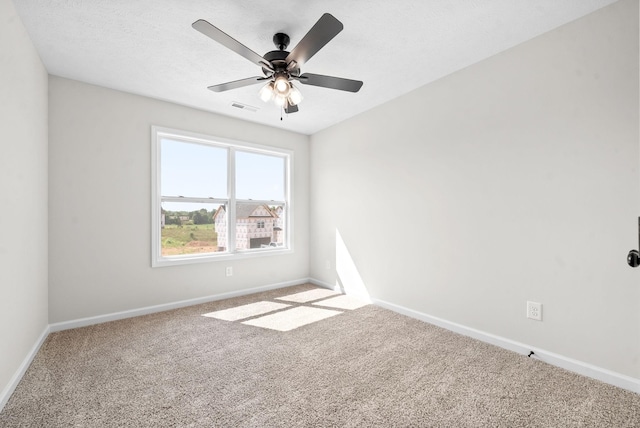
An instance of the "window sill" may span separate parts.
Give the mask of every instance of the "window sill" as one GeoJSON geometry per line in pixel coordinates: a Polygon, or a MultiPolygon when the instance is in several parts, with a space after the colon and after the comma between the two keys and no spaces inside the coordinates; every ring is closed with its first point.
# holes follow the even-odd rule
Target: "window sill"
{"type": "Polygon", "coordinates": [[[151,267],[163,267],[201,263],[208,263],[222,261],[230,261],[241,260],[259,257],[263,257],[285,255],[293,253],[293,249],[289,248],[284,249],[257,249],[249,251],[244,251],[233,253],[218,254],[194,255],[177,256],[172,258],[160,258],[152,260],[151,267]]]}

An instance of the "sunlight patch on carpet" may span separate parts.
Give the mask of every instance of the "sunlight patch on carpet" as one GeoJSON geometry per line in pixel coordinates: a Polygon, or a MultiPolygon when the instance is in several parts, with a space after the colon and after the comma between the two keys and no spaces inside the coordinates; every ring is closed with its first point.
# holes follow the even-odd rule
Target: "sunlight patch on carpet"
{"type": "Polygon", "coordinates": [[[340,294],[340,293],[332,290],[320,288],[293,294],[286,296],[276,298],[276,300],[281,300],[299,303],[304,303],[340,294]]]}
{"type": "Polygon", "coordinates": [[[314,305],[333,308],[337,309],[354,310],[365,306],[371,303],[363,299],[347,295],[341,295],[314,303],[312,304],[314,305]]]}
{"type": "Polygon", "coordinates": [[[287,304],[265,301],[258,302],[249,304],[227,309],[204,314],[202,316],[214,318],[227,321],[235,321],[263,314],[291,306],[287,304]]]}
{"type": "Polygon", "coordinates": [[[265,328],[285,332],[343,313],[338,311],[317,308],[303,307],[301,306],[276,313],[245,321],[242,324],[265,328]]]}

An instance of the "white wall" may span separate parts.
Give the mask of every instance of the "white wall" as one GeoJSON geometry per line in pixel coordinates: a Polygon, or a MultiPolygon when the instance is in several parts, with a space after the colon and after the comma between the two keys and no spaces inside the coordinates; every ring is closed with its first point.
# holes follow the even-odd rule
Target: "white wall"
{"type": "Polygon", "coordinates": [[[0,390],[0,402],[4,396],[12,378],[47,327],[48,316],[47,305],[47,83],[47,74],[10,0],[0,0],[0,129],[2,133],[0,163],[0,219],[2,226],[0,245],[0,390]]]}
{"type": "Polygon", "coordinates": [[[639,206],[638,1],[624,0],[312,136],[311,141],[311,276],[326,283],[357,282],[357,273],[372,297],[640,379],[640,271],[626,266],[627,251],[637,247],[639,206]],[[525,319],[525,301],[543,302],[543,323],[525,319]],[[343,276],[336,275],[336,262],[343,276]]]}
{"type": "Polygon", "coordinates": [[[308,256],[308,192],[309,150],[308,137],[164,102],[51,76],[49,83],[50,140],[50,200],[49,211],[50,249],[49,302],[50,322],[54,323],[117,312],[307,278],[309,269],[308,256]],[[151,125],[155,125],[294,150],[294,192],[295,250],[293,254],[255,258],[231,262],[217,262],[156,268],[150,267],[151,235],[151,125]],[[233,277],[225,277],[225,266],[233,266],[233,277]]]}

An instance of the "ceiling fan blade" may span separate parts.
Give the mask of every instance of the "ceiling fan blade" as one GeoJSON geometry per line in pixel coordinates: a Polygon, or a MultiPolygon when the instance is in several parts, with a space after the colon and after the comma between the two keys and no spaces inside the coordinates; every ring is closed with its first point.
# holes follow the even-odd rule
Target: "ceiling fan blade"
{"type": "Polygon", "coordinates": [[[300,67],[306,62],[339,33],[343,28],[343,24],[330,14],[325,13],[316,23],[302,39],[294,49],[287,55],[286,62],[290,63],[295,60],[296,67],[300,67]]]}
{"type": "Polygon", "coordinates": [[[286,114],[294,113],[299,111],[299,109],[297,105],[287,105],[284,110],[286,114]]]}
{"type": "Polygon", "coordinates": [[[364,83],[361,81],[316,74],[306,73],[297,78],[303,84],[322,87],[351,92],[358,92],[364,83]]]}
{"type": "Polygon", "coordinates": [[[256,84],[269,79],[270,78],[264,77],[253,77],[239,80],[225,83],[211,86],[207,88],[215,92],[221,92],[239,88],[251,85],[256,84]]]}
{"type": "Polygon", "coordinates": [[[237,53],[252,62],[262,67],[272,70],[271,64],[261,56],[205,20],[201,19],[196,21],[191,26],[198,31],[231,50],[237,53]]]}

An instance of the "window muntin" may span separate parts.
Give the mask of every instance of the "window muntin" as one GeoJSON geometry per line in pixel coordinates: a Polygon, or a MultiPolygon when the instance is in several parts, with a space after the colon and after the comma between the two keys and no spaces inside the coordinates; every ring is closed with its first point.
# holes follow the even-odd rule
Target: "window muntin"
{"type": "Polygon", "coordinates": [[[161,128],[153,127],[153,171],[152,266],[158,266],[279,253],[291,250],[290,218],[284,215],[291,207],[289,174],[292,162],[292,153],[286,150],[221,139],[161,128]]]}

